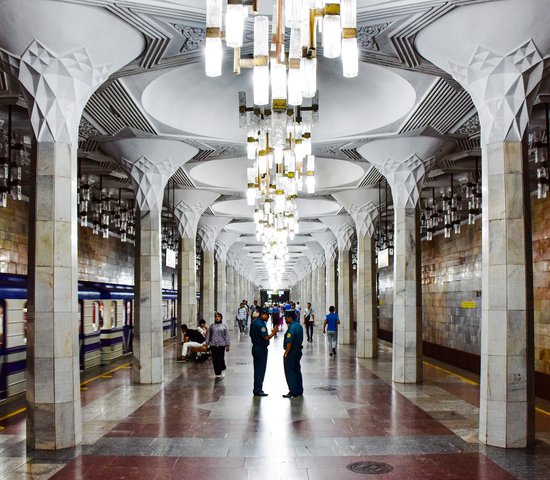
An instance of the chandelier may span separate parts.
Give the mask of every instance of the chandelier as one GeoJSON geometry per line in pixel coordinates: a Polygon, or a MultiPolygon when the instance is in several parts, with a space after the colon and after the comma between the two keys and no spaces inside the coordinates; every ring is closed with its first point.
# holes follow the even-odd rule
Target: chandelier
{"type": "MultiPolygon", "coordinates": [[[[26,149],[23,136],[21,132],[15,131],[12,135],[10,131],[7,135],[0,129],[0,207],[6,207],[8,198],[11,194],[12,200],[22,200],[22,177],[23,167],[30,164],[30,156],[26,149]]],[[[12,127],[8,125],[8,131],[12,127]]]]}
{"type": "Polygon", "coordinates": [[[549,119],[549,108],[548,104],[545,104],[545,125],[544,129],[535,129],[529,133],[529,152],[530,156],[534,161],[536,167],[537,187],[537,199],[546,199],[550,188],[549,170],[548,166],[550,146],[548,139],[550,130],[549,119]]]}
{"type": "Polygon", "coordinates": [[[322,0],[274,0],[270,39],[268,16],[254,16],[254,49],[252,58],[241,58],[241,48],[243,44],[244,22],[249,13],[257,14],[257,0],[227,0],[224,19],[223,0],[207,0],[205,62],[206,76],[219,77],[222,71],[222,38],[225,34],[226,45],[234,49],[233,72],[239,75],[241,68],[253,68],[254,104],[262,106],[269,104],[269,86],[271,81],[272,98],[294,106],[301,105],[303,98],[312,98],[316,92],[317,48],[317,31],[322,32],[323,55],[327,58],[342,57],[343,76],[351,78],[358,75],[358,55],[356,21],[356,0],[333,0],[325,5],[322,0]],[[289,50],[285,53],[285,34],[289,30],[289,50]]]}
{"type": "Polygon", "coordinates": [[[312,154],[311,137],[311,130],[318,120],[318,92],[313,98],[310,106],[289,107],[283,102],[273,101],[272,105],[263,108],[259,106],[246,107],[246,92],[239,92],[239,104],[240,126],[247,129],[247,158],[254,161],[253,166],[247,169],[247,204],[255,207],[254,217],[257,240],[263,242],[263,260],[272,276],[272,284],[279,284],[284,268],[284,264],[288,256],[287,241],[293,239],[299,228],[299,219],[296,203],[298,192],[305,190],[310,194],[315,193],[315,158],[312,154]]]}
{"type": "Polygon", "coordinates": [[[126,242],[133,239],[135,235],[135,209],[126,202],[122,200],[122,190],[118,188],[118,200],[112,197],[111,190],[103,187],[102,177],[100,176],[99,188],[94,188],[95,185],[90,176],[80,175],[77,195],[78,213],[81,227],[87,227],[91,222],[92,232],[95,236],[101,233],[103,238],[109,238],[111,231],[116,230],[122,243],[126,242]]]}

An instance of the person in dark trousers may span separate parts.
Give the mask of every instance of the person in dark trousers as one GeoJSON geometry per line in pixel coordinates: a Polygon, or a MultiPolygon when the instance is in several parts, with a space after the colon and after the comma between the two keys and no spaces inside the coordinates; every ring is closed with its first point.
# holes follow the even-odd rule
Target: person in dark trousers
{"type": "Polygon", "coordinates": [[[209,327],[208,334],[207,343],[210,348],[215,376],[218,378],[223,378],[226,369],[225,358],[225,352],[230,350],[230,336],[229,331],[226,325],[222,323],[223,317],[221,313],[216,312],[215,317],[215,322],[209,327]]]}
{"type": "Polygon", "coordinates": [[[340,322],[338,315],[335,311],[335,307],[330,305],[329,310],[329,314],[327,314],[323,326],[323,334],[327,333],[327,338],[329,346],[330,356],[336,356],[336,350],[338,334],[338,326],[340,322]]]}
{"type": "Polygon", "coordinates": [[[308,302],[305,310],[304,311],[304,325],[305,325],[307,341],[309,342],[313,342],[313,338],[314,316],[314,312],[311,303],[308,302]]]}
{"type": "Polygon", "coordinates": [[[285,313],[285,320],[288,326],[287,332],[284,337],[284,354],[283,356],[285,377],[290,391],[282,397],[286,398],[293,398],[303,396],[303,384],[300,361],[301,361],[303,344],[303,328],[294,310],[287,310],[285,313]]]}
{"type": "Polygon", "coordinates": [[[263,381],[265,376],[268,354],[268,347],[270,339],[277,333],[279,327],[275,326],[269,335],[266,325],[269,314],[269,308],[261,308],[260,317],[256,318],[251,324],[249,333],[252,343],[252,351],[254,371],[254,383],[253,392],[254,396],[267,396],[268,394],[263,391],[263,381]]]}

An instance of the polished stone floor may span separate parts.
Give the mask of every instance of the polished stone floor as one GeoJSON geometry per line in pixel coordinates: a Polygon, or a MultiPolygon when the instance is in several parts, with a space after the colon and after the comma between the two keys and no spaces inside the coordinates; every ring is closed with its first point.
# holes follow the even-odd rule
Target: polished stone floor
{"type": "Polygon", "coordinates": [[[176,363],[173,359],[173,343],[166,345],[165,382],[159,386],[131,386],[128,359],[86,378],[82,386],[84,442],[80,448],[55,452],[25,452],[25,412],[17,413],[17,402],[0,408],[0,479],[149,479],[242,479],[329,480],[372,478],[395,479],[550,479],[550,412],[544,404],[537,411],[537,444],[528,450],[505,450],[481,446],[477,442],[478,401],[479,388],[474,378],[428,360],[425,364],[425,381],[423,385],[391,385],[391,348],[380,344],[380,357],[375,360],[356,360],[351,347],[341,347],[335,359],[328,356],[323,337],[317,333],[312,344],[305,344],[302,362],[305,390],[303,398],[285,399],[280,396],[287,391],[282,365],[282,335],[272,340],[264,389],[270,396],[263,398],[252,396],[252,369],[249,338],[235,333],[231,352],[226,357],[228,367],[225,378],[216,380],[210,363],[176,363]],[[361,475],[345,468],[354,462],[361,471],[370,468],[387,473],[361,475]]]}

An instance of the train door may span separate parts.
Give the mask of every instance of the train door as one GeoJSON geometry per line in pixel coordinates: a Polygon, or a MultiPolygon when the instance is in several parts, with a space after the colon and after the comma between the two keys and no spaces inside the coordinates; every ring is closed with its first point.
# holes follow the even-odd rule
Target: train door
{"type": "Polygon", "coordinates": [[[84,325],[83,315],[84,315],[83,301],[79,299],[78,304],[78,326],[79,348],[79,356],[80,370],[84,370],[85,364],[85,346],[84,325]]]}
{"type": "Polygon", "coordinates": [[[6,366],[7,358],[6,347],[7,349],[6,342],[7,337],[6,332],[6,315],[5,302],[1,300],[0,305],[0,399],[5,399],[7,396],[7,375],[6,366]]]}
{"type": "Polygon", "coordinates": [[[132,351],[133,326],[132,309],[132,302],[129,300],[125,300],[124,303],[125,310],[124,313],[123,338],[123,353],[128,353],[132,351]]]}

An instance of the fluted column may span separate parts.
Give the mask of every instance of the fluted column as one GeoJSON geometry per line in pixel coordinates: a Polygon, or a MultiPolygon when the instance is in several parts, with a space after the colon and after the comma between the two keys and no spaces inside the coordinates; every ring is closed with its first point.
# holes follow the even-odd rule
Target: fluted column
{"type": "Polygon", "coordinates": [[[385,177],[391,188],[394,210],[394,294],[393,317],[393,374],[393,381],[403,383],[420,383],[423,377],[422,362],[422,306],[421,295],[419,219],[417,206],[425,176],[433,164],[437,155],[452,148],[453,144],[440,137],[427,135],[377,140],[360,147],[357,151],[370,161],[385,177]]]}
{"type": "Polygon", "coordinates": [[[230,220],[229,218],[208,216],[200,219],[198,233],[200,238],[203,255],[202,274],[202,286],[200,308],[200,317],[204,319],[209,323],[213,321],[215,310],[215,291],[216,285],[214,263],[215,259],[214,254],[214,249],[218,235],[223,228],[230,220]]]}
{"type": "Polygon", "coordinates": [[[378,209],[374,202],[378,199],[378,189],[354,189],[333,194],[335,199],[344,206],[354,220],[358,239],[357,250],[357,337],[356,356],[360,358],[373,358],[377,356],[377,309],[376,286],[376,272],[374,243],[375,221],[378,215],[378,209]]]}
{"type": "Polygon", "coordinates": [[[198,152],[196,148],[179,141],[164,139],[125,129],[115,136],[102,142],[101,147],[103,151],[119,161],[131,178],[135,193],[138,210],[136,226],[135,282],[134,327],[132,378],[135,383],[147,384],[163,382],[163,335],[162,312],[161,217],[165,185],[176,170],[198,152]]]}
{"type": "Polygon", "coordinates": [[[340,216],[322,218],[322,221],[331,229],[337,240],[338,244],[338,303],[337,310],[340,321],[338,336],[338,344],[349,344],[353,343],[353,324],[354,320],[351,314],[351,298],[353,291],[353,287],[351,271],[351,244],[354,231],[352,219],[346,215],[338,215],[340,216]]]}
{"type": "Polygon", "coordinates": [[[471,95],[480,117],[482,153],[482,301],[481,338],[480,442],[507,448],[526,447],[534,442],[534,353],[532,297],[533,293],[529,184],[529,175],[522,143],[533,105],[544,75],[545,61],[550,52],[550,40],[546,27],[550,19],[546,1],[526,0],[521,2],[503,1],[457,8],[429,26],[421,35],[418,47],[424,56],[451,74],[471,95]],[[467,18],[475,25],[466,35],[457,29],[455,23],[467,18]],[[437,44],[430,45],[437,37],[437,44]],[[511,33],[507,25],[513,25],[511,33]]]}
{"type": "Polygon", "coordinates": [[[36,155],[31,164],[29,214],[28,317],[27,321],[26,394],[27,401],[26,440],[29,449],[55,450],[77,446],[82,440],[78,327],[78,280],[77,167],[78,129],[83,110],[90,96],[111,74],[139,55],[145,43],[137,31],[103,9],[52,2],[2,2],[0,6],[0,68],[18,81],[25,99],[36,142],[36,155]],[[121,47],[110,33],[97,40],[94,32],[105,25],[109,29],[120,29],[119,37],[127,44],[121,47]],[[28,18],[37,18],[49,28],[40,29],[28,18]],[[71,21],[71,34],[68,33],[67,20],[71,21]],[[93,51],[86,49],[93,42],[93,51]]]}
{"type": "Polygon", "coordinates": [[[177,359],[181,357],[181,344],[182,340],[181,324],[192,326],[197,323],[197,300],[196,296],[197,288],[196,265],[196,236],[199,219],[206,208],[218,198],[219,194],[210,191],[187,188],[179,188],[173,193],[174,213],[178,223],[178,230],[180,238],[178,260],[178,298],[176,343],[174,347],[174,354],[177,359]]]}

